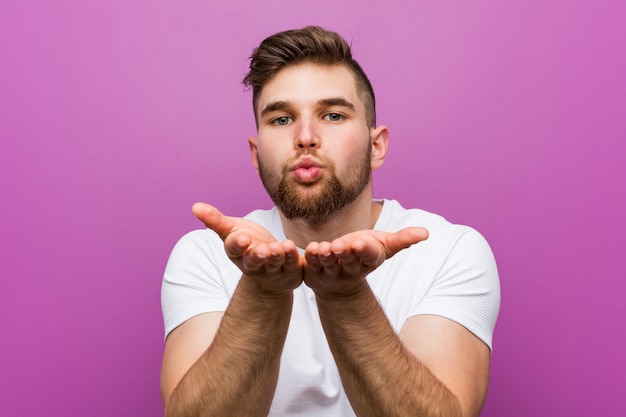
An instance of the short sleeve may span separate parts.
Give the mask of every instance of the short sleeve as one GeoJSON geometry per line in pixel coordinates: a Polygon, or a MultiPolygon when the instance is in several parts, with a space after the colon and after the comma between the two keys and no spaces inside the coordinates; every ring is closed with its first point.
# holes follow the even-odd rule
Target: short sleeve
{"type": "Polygon", "coordinates": [[[479,338],[491,348],[493,334],[500,306],[500,288],[497,267],[493,254],[486,240],[475,230],[465,226],[464,231],[452,247],[444,260],[437,276],[427,294],[416,307],[414,314],[430,314],[444,316],[464,326],[479,338]]]}
{"type": "Polygon", "coordinates": [[[190,318],[199,314],[210,312],[225,311],[240,276],[239,270],[226,256],[221,239],[210,229],[191,231],[181,238],[174,247],[167,262],[164,274],[161,291],[161,303],[166,337],[171,331],[190,318]]]}

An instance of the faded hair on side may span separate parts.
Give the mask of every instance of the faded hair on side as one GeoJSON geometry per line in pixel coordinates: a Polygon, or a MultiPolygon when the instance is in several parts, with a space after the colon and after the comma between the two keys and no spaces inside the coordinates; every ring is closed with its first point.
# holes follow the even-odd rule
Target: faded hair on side
{"type": "Polygon", "coordinates": [[[353,59],[350,46],[338,33],[326,30],[317,26],[309,26],[302,29],[282,31],[267,38],[255,49],[250,57],[250,69],[243,80],[243,84],[253,89],[253,104],[255,119],[258,125],[257,103],[263,87],[274,75],[287,66],[303,63],[310,63],[324,65],[342,65],[349,69],[355,76],[358,91],[365,106],[367,122],[370,128],[376,125],[375,96],[371,83],[358,62],[353,59]]]}

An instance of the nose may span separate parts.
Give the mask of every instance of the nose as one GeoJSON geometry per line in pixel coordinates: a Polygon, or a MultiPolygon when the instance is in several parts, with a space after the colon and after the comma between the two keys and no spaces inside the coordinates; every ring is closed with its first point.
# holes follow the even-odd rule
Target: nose
{"type": "Polygon", "coordinates": [[[298,127],[296,131],[295,142],[295,147],[300,150],[310,149],[314,149],[319,148],[320,144],[320,140],[313,122],[310,120],[303,120],[301,117],[298,127]]]}

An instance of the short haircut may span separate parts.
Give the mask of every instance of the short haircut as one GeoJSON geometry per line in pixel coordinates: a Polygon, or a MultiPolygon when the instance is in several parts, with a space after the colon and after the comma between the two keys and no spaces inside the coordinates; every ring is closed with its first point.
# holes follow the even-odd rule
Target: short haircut
{"type": "Polygon", "coordinates": [[[350,46],[338,33],[329,31],[317,26],[309,26],[302,29],[282,31],[267,38],[255,49],[250,57],[250,70],[243,80],[243,84],[253,89],[253,105],[256,123],[258,127],[258,120],[257,107],[258,99],[265,84],[282,69],[289,66],[304,63],[310,63],[322,65],[343,65],[354,74],[357,90],[365,106],[367,124],[371,127],[375,127],[376,123],[375,96],[371,83],[358,62],[352,58],[350,46]]]}

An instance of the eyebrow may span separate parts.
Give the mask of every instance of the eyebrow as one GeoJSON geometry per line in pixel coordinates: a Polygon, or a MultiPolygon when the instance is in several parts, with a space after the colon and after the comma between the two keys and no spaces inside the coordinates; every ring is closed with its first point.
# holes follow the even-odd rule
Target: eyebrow
{"type": "MultiPolygon", "coordinates": [[[[319,100],[318,105],[323,107],[340,106],[355,110],[354,104],[344,98],[340,97],[333,97],[319,100]]],[[[278,100],[280,101],[271,102],[267,104],[261,112],[260,116],[262,117],[269,113],[286,109],[291,107],[293,103],[286,101],[278,100]]]]}
{"type": "Polygon", "coordinates": [[[340,97],[336,97],[334,98],[330,98],[319,100],[318,103],[319,105],[327,107],[334,106],[340,106],[348,108],[352,110],[356,110],[354,104],[344,98],[340,97]]]}
{"type": "Polygon", "coordinates": [[[262,117],[269,113],[286,109],[287,108],[291,107],[291,103],[287,101],[277,101],[269,103],[268,103],[264,108],[261,113],[261,117],[262,117]]]}

